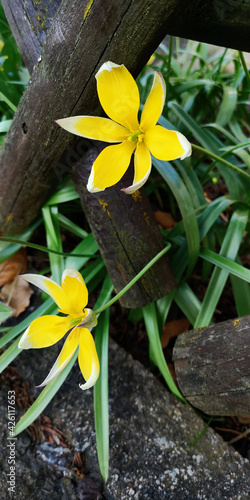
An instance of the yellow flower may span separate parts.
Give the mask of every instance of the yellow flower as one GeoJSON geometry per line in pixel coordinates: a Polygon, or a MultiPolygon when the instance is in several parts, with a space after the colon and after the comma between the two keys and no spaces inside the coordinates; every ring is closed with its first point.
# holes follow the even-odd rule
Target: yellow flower
{"type": "Polygon", "coordinates": [[[71,330],[56,361],[48,375],[39,387],[46,385],[57,376],[68,363],[79,346],[78,360],[81,371],[86,383],[79,386],[84,390],[93,386],[98,378],[99,372],[99,362],[95,346],[94,340],[88,328],[97,325],[96,317],[93,311],[85,307],[88,301],[88,291],[80,273],[73,269],[66,269],[63,273],[61,282],[61,286],[52,280],[43,276],[32,274],[27,274],[21,275],[25,280],[37,286],[44,291],[49,294],[59,307],[59,312],[66,316],[48,315],[35,319],[26,330],[20,340],[18,347],[23,349],[48,347],[56,343],[70,330],[71,330]]]}
{"type": "Polygon", "coordinates": [[[99,155],[93,164],[87,187],[90,192],[98,192],[117,183],[122,177],[130,164],[131,156],[134,152],[134,177],[132,185],[122,191],[126,193],[132,193],[141,187],[146,182],[151,170],[151,154],[159,160],[168,161],[179,158],[183,159],[191,154],[191,146],[187,139],[179,132],[165,129],[157,124],[164,106],[166,90],[164,81],[160,73],[155,72],[154,78],[151,90],[142,111],[140,125],[138,121],[138,115],[140,100],[138,88],[132,76],[124,66],[109,62],[105,62],[96,75],[97,83],[97,90],[100,102],[104,110],[111,119],[88,116],[78,116],[57,120],[58,124],[67,131],[86,138],[112,143],[120,143],[106,147],[99,155]]]}

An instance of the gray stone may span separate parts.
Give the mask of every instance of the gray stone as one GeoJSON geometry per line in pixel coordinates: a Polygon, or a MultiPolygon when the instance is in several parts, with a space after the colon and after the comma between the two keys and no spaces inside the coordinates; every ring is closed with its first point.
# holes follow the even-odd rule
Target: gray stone
{"type": "MultiPolygon", "coordinates": [[[[16,444],[16,490],[18,499],[28,498],[36,500],[44,499],[119,500],[162,500],[166,499],[183,500],[201,499],[216,500],[241,500],[250,499],[250,464],[224,442],[212,429],[208,429],[194,447],[189,447],[204,428],[204,422],[190,408],[185,406],[166,390],[156,378],[111,341],[110,343],[109,382],[110,400],[110,463],[109,478],[106,486],[102,486],[96,454],[93,408],[93,390],[82,392],[77,385],[82,381],[77,363],[62,387],[44,412],[52,419],[54,425],[64,433],[69,448],[64,449],[59,445],[48,443],[33,444],[26,431],[17,437],[16,444]],[[85,458],[85,478],[78,479],[72,467],[73,456],[79,450],[85,458]]],[[[15,364],[23,376],[34,380],[34,372],[30,369],[35,366],[35,383],[39,383],[46,375],[53,362],[50,355],[45,356],[39,351],[30,351],[21,353],[15,364]],[[43,374],[39,369],[41,355],[43,357],[42,364],[43,374]]],[[[8,468],[6,461],[6,393],[2,391],[1,410],[2,408],[1,425],[4,439],[1,444],[2,475],[0,485],[0,498],[7,498],[6,475],[8,468]]],[[[53,360],[56,355],[53,350],[53,360]]]]}

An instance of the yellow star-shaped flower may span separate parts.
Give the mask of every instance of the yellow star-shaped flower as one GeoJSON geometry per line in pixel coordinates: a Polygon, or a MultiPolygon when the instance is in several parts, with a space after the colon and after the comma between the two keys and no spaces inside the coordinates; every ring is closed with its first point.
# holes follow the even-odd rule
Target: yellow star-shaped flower
{"type": "Polygon", "coordinates": [[[110,119],[106,118],[87,116],[78,116],[56,120],[60,126],[71,133],[91,139],[112,143],[118,143],[107,147],[101,152],[93,164],[87,187],[90,192],[96,192],[101,191],[117,183],[122,177],[130,164],[131,156],[134,152],[134,175],[133,184],[122,190],[126,193],[132,193],[141,187],[146,182],[151,170],[151,154],[159,160],[170,161],[178,158],[183,159],[191,154],[191,146],[187,139],[180,132],[166,129],[157,124],[164,106],[166,93],[164,80],[159,72],[155,72],[152,87],[142,111],[140,123],[138,121],[138,115],[140,103],[139,91],[135,81],[124,65],[120,65],[110,62],[105,62],[96,75],[97,83],[97,90],[100,102],[104,110],[110,119]]]}
{"type": "Polygon", "coordinates": [[[34,319],[20,339],[18,347],[24,349],[48,347],[56,343],[70,330],[71,330],[56,361],[48,375],[39,387],[46,385],[58,375],[69,362],[79,346],[78,360],[81,372],[87,382],[79,387],[84,390],[92,387],[95,383],[99,375],[99,362],[95,346],[94,340],[88,328],[97,325],[96,316],[92,310],[86,308],[88,300],[88,291],[84,281],[80,273],[73,269],[65,269],[62,276],[61,286],[49,278],[43,276],[32,274],[27,274],[21,275],[25,280],[37,286],[50,295],[52,299],[56,302],[59,308],[59,312],[66,316],[47,315],[34,319]]]}

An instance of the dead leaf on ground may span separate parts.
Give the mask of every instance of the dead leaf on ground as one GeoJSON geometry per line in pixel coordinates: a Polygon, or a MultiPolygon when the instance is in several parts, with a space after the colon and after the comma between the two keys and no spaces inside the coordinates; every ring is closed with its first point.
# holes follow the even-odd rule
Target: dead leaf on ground
{"type": "Polygon", "coordinates": [[[162,348],[166,348],[169,343],[171,339],[188,330],[190,323],[188,319],[184,317],[184,318],[179,319],[177,320],[173,320],[166,323],[165,324],[163,328],[163,332],[161,338],[161,342],[162,348]]]}
{"type": "Polygon", "coordinates": [[[8,305],[14,310],[13,317],[17,317],[29,306],[30,302],[30,296],[34,293],[27,282],[19,276],[13,281],[3,286],[0,295],[0,299],[8,305]]]}
{"type": "Polygon", "coordinates": [[[174,219],[171,213],[168,213],[160,210],[156,210],[155,212],[154,210],[154,215],[157,222],[161,227],[167,230],[169,230],[173,228],[177,223],[174,219]]]}
{"type": "Polygon", "coordinates": [[[0,287],[14,280],[18,275],[26,272],[27,268],[27,262],[26,249],[22,248],[11,257],[2,263],[0,265],[0,287]]]}

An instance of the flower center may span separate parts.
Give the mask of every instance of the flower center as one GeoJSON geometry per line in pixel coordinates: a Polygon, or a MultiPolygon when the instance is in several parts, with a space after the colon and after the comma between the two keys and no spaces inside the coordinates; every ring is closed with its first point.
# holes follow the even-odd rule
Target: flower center
{"type": "Polygon", "coordinates": [[[143,142],[144,138],[144,133],[140,131],[136,131],[136,132],[131,134],[128,138],[129,141],[134,142],[143,142]]]}
{"type": "Polygon", "coordinates": [[[73,315],[71,314],[69,315],[71,319],[70,320],[71,327],[74,327],[79,325],[86,317],[88,313],[88,310],[84,309],[81,315],[73,315]]]}

